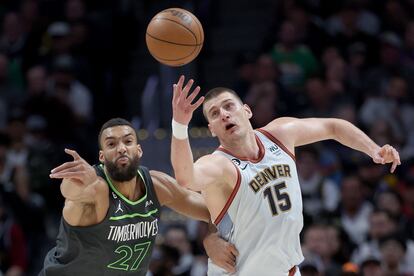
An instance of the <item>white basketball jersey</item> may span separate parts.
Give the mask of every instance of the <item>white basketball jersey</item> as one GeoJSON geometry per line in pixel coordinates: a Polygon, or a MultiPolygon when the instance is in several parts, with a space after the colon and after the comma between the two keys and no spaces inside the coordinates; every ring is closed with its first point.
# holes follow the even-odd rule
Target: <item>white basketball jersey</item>
{"type": "MultiPolygon", "coordinates": [[[[301,194],[294,157],[279,141],[266,131],[260,129],[255,131],[256,139],[260,149],[260,157],[256,160],[249,160],[238,158],[220,147],[214,154],[221,154],[230,159],[238,169],[238,181],[224,208],[214,222],[223,238],[234,244],[239,252],[236,267],[236,275],[245,276],[255,275],[260,276],[286,276],[291,268],[301,263],[304,259],[301,249],[299,235],[303,227],[302,204],[301,194]]],[[[226,272],[209,261],[208,275],[226,275],[226,272]]]]}

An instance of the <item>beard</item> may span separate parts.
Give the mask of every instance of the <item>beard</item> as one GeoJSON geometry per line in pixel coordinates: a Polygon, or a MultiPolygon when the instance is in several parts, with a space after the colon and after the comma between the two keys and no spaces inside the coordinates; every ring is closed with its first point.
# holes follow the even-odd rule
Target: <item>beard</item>
{"type": "Polygon", "coordinates": [[[122,182],[129,181],[136,177],[138,168],[139,168],[139,162],[140,160],[138,156],[134,156],[132,160],[130,158],[130,164],[125,166],[117,166],[116,161],[114,162],[109,161],[105,160],[104,164],[111,179],[115,181],[122,182]]]}

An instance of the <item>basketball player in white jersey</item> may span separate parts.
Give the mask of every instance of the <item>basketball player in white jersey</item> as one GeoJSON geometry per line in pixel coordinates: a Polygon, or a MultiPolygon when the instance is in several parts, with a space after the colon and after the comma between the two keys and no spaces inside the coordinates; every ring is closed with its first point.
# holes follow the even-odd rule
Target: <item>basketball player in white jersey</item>
{"type": "MultiPolygon", "coordinates": [[[[184,87],[184,76],[181,76],[177,84],[174,84],[174,94],[172,102],[173,112],[173,134],[171,152],[172,163],[178,183],[196,191],[200,191],[204,197],[212,219],[222,237],[235,245],[239,252],[236,262],[236,275],[245,276],[276,276],[301,275],[297,267],[303,260],[299,236],[303,225],[301,193],[296,169],[294,151],[295,147],[327,139],[334,139],[347,146],[365,153],[371,157],[376,164],[392,163],[391,172],[401,163],[398,152],[389,145],[379,146],[360,130],[350,123],[339,119],[315,119],[278,118],[261,128],[254,131],[249,120],[253,115],[249,107],[242,102],[235,92],[227,88],[215,88],[192,104],[200,90],[198,86],[190,93],[194,81],[190,80],[184,87]],[[203,102],[203,114],[208,122],[208,126],[213,135],[218,137],[221,146],[212,154],[203,156],[193,164],[193,158],[187,134],[187,128],[193,113],[203,102]]],[[[209,267],[209,275],[226,275],[225,271],[210,262],[209,267]]]]}

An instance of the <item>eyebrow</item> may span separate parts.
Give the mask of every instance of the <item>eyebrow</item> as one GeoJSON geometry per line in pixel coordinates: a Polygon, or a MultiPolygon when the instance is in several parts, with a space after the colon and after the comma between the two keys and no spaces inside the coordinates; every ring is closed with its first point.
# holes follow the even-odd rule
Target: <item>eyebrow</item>
{"type": "MultiPolygon", "coordinates": [[[[104,138],[104,142],[105,141],[112,139],[117,139],[117,137],[113,136],[108,136],[104,138]]],[[[131,133],[127,133],[127,134],[119,138],[122,138],[120,139],[125,138],[129,136],[133,136],[133,135],[132,131],[131,133]]]]}
{"type": "MultiPolygon", "coordinates": [[[[232,101],[232,99],[225,99],[225,100],[220,103],[223,104],[224,104],[230,101],[232,101]]],[[[210,114],[211,114],[212,109],[213,110],[215,106],[211,107],[207,113],[210,114]]]]}

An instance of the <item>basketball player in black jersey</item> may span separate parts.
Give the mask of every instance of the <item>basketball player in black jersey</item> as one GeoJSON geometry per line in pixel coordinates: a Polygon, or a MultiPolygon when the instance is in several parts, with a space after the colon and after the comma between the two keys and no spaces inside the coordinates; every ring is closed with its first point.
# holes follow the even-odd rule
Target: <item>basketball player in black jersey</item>
{"type": "MultiPolygon", "coordinates": [[[[199,194],[180,187],[173,178],[159,171],[151,171],[138,164],[143,152],[137,141],[137,135],[131,124],[124,119],[116,118],[110,120],[103,125],[99,134],[99,159],[102,164],[92,167],[73,150],[65,149],[65,152],[73,157],[73,161],[64,163],[51,171],[50,178],[63,179],[60,190],[65,198],[62,218],[56,246],[46,254],[43,268],[39,275],[55,276],[126,275],[146,275],[159,225],[161,206],[165,205],[180,213],[198,220],[209,221],[210,216],[202,198],[199,194]]],[[[216,237],[217,241],[214,246],[222,247],[222,250],[212,249],[207,251],[220,255],[229,254],[229,244],[216,237]]],[[[205,245],[213,244],[211,241],[205,245]]]]}

